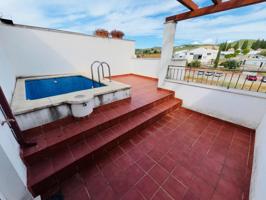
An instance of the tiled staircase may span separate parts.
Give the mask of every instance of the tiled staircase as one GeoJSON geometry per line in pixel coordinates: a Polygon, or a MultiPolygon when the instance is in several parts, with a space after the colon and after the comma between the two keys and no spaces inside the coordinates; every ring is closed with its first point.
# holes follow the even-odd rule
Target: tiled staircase
{"type": "Polygon", "coordinates": [[[41,194],[46,190],[77,171],[81,166],[91,161],[119,143],[142,129],[169,112],[177,108],[182,104],[181,100],[175,98],[172,92],[167,92],[162,95],[150,98],[144,102],[140,101],[135,98],[125,100],[117,102],[97,108],[89,117],[82,119],[74,119],[71,117],[60,120],[44,126],[35,128],[24,132],[27,140],[34,140],[38,142],[37,146],[25,149],[22,149],[22,157],[27,167],[28,179],[28,186],[34,196],[41,194]]]}

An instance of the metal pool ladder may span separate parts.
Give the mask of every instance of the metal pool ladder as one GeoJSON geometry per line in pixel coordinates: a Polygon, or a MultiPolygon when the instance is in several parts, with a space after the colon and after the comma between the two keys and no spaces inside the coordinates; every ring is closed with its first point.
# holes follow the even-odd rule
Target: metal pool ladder
{"type": "Polygon", "coordinates": [[[101,83],[100,70],[102,71],[102,75],[103,79],[105,77],[104,72],[104,67],[107,67],[108,69],[108,78],[111,83],[111,72],[109,64],[106,62],[94,61],[91,65],[91,75],[93,83],[93,87],[94,86],[95,80],[94,81],[94,76],[93,67],[95,66],[97,67],[98,81],[100,83],[101,83]]]}

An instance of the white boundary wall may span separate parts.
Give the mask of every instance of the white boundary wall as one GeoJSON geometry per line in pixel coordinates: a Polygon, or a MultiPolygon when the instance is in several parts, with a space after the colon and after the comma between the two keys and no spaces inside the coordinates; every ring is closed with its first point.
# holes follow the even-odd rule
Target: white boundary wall
{"type": "Polygon", "coordinates": [[[110,64],[113,75],[125,74],[131,72],[131,61],[135,56],[135,42],[126,40],[103,38],[60,31],[56,31],[37,28],[31,28],[18,25],[12,26],[0,24],[0,37],[1,47],[5,51],[6,59],[10,60],[15,72],[16,76],[43,75],[63,74],[77,72],[90,72],[90,64],[96,60],[105,61],[110,64]]]}
{"type": "Polygon", "coordinates": [[[265,200],[266,194],[265,185],[266,187],[266,175],[265,171],[266,167],[266,114],[256,131],[255,143],[254,152],[253,167],[252,172],[252,176],[250,190],[250,195],[249,199],[252,200],[265,200]]]}
{"type": "MultiPolygon", "coordinates": [[[[5,152],[0,145],[0,164],[1,162],[0,175],[1,179],[0,180],[0,199],[13,200],[28,200],[33,199],[33,198],[27,189],[26,185],[25,184],[20,178],[17,173],[16,169],[14,167],[13,163],[10,162],[10,160],[5,152]],[[2,192],[2,196],[1,198],[1,194],[2,192]]],[[[1,132],[1,134],[6,134],[2,132],[1,132]]]]}
{"type": "MultiPolygon", "coordinates": [[[[0,161],[1,165],[0,170],[0,191],[5,198],[9,200],[10,199],[30,199],[32,198],[26,187],[26,170],[25,166],[20,157],[20,149],[18,144],[13,136],[11,131],[7,124],[3,125],[5,126],[0,126],[0,161]]],[[[11,102],[12,94],[14,89],[16,76],[15,75],[13,67],[7,59],[5,54],[0,47],[0,84],[5,94],[8,101],[11,102]]],[[[4,116],[0,110],[0,121],[4,120],[4,116]]]]}
{"type": "Polygon", "coordinates": [[[134,58],[136,59],[132,59],[132,69],[131,73],[137,74],[139,75],[146,76],[154,78],[157,78],[158,76],[160,64],[160,58],[134,58]]]}
{"type": "Polygon", "coordinates": [[[175,96],[183,100],[183,106],[192,110],[212,116],[220,119],[244,126],[249,128],[256,129],[259,125],[263,117],[266,112],[266,94],[245,91],[221,89],[221,88],[196,84],[177,81],[164,81],[163,88],[169,89],[175,91],[175,96]]]}

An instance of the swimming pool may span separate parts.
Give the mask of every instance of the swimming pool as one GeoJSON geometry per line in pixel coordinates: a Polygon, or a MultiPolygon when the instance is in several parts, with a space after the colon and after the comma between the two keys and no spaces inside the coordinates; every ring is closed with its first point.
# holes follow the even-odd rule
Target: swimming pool
{"type": "Polygon", "coordinates": [[[101,87],[105,85],[104,84],[93,81],[83,76],[68,76],[64,77],[59,77],[40,79],[26,80],[25,82],[26,98],[28,100],[34,100],[48,97],[60,95],[78,91],[101,87]]]}

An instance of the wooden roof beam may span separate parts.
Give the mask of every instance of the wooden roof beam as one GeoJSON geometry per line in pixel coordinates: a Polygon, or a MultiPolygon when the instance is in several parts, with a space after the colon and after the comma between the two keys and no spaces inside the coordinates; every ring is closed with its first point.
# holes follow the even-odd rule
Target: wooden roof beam
{"type": "Polygon", "coordinates": [[[216,5],[222,2],[222,0],[212,0],[212,2],[216,5]]]}
{"type": "Polygon", "coordinates": [[[222,2],[216,5],[212,5],[207,7],[201,8],[191,11],[175,15],[171,16],[166,18],[166,22],[171,21],[180,21],[188,19],[206,15],[219,12],[228,10],[242,7],[247,6],[254,4],[266,2],[266,0],[229,0],[231,1],[222,2]]]}
{"type": "Polygon", "coordinates": [[[178,2],[179,2],[186,7],[192,11],[197,10],[198,9],[198,5],[191,0],[178,0],[178,2]]]}

